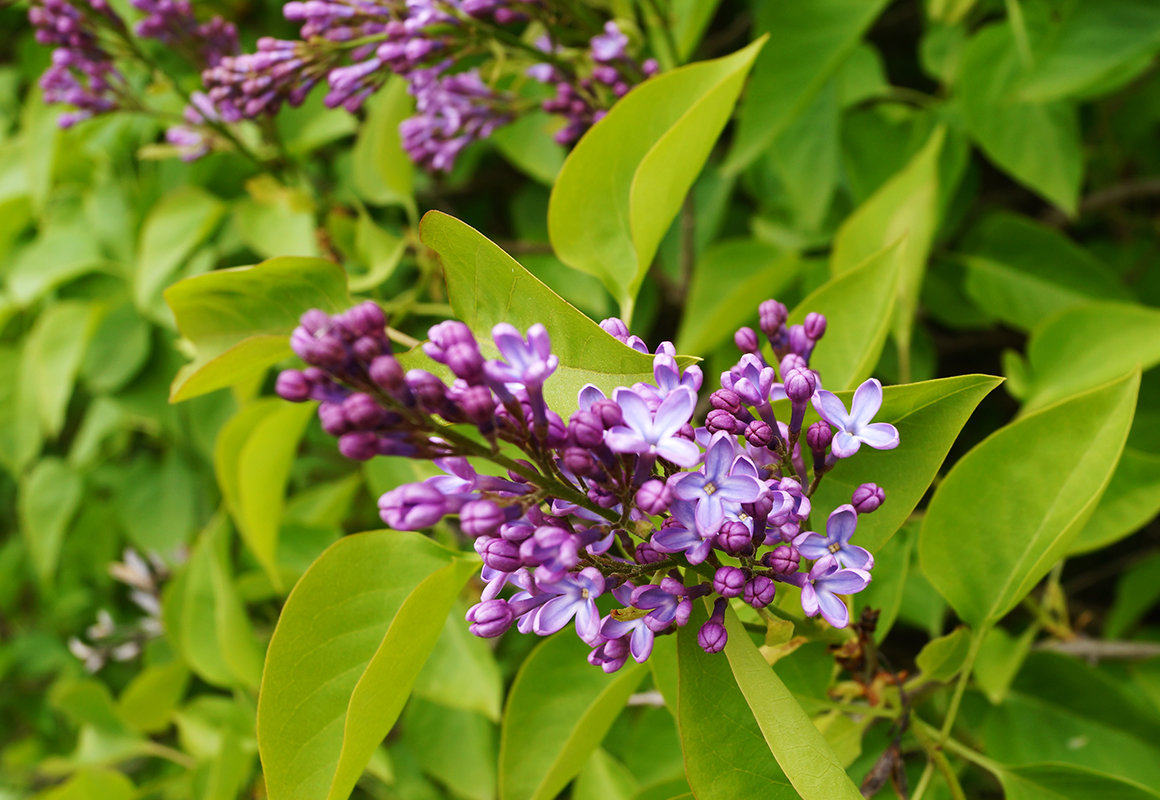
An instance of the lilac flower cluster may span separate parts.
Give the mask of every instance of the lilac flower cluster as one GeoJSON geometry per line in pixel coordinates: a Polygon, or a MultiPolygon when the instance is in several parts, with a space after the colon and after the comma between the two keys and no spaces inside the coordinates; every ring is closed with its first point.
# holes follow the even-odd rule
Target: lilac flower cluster
{"type": "MultiPolygon", "coordinates": [[[[669,342],[653,353],[654,381],[615,389],[610,398],[592,384],[579,391],[578,408],[566,421],[544,401],[544,385],[559,365],[542,324],[523,333],[504,323],[491,332],[500,359],[486,359],[469,327],[451,320],[432,327],[422,352],[454,377],[450,383],[424,368],[407,368],[391,350],[381,309],[370,301],[334,317],[317,310],[305,314],[290,343],[309,368],[281,372],[275,389],[287,401],[317,400],[323,429],[336,437],[341,453],[359,461],[383,454],[432,459],[444,474],[389,491],[379,499],[380,515],[391,528],[406,530],[426,528],[453,514],[483,560],[483,597],[467,614],[473,634],[493,638],[513,627],[545,636],[571,625],[592,650],[588,660],[608,671],[649,657],[655,636],[687,623],[694,599],[715,597],[714,612],[697,636],[705,651],[718,652],[726,645],[723,613],[731,597],[760,609],[773,601],[779,581],[800,587],[803,612],[844,628],[850,617],[841,596],[858,592],[869,583],[873,556],[851,542],[860,515],[873,512],[885,499],[881,487],[866,483],[828,517],[824,534],[811,529],[811,496],[827,470],[864,444],[882,450],[899,445],[895,427],[870,421],[882,404],[881,384],[870,379],[856,391],[849,412],[809,366],[810,353],[825,331],[825,318],[811,313],[802,325],[788,326],[785,306],[771,300],[761,305],[761,327],[774,359],[766,360],[754,329],[742,328],[735,338],[744,354],[708,398],[712,408],[703,427],[691,424],[704,378],[698,366],[681,367],[669,342]],[[607,594],[620,605],[604,614],[596,601],[607,594]],[[822,418],[801,433],[808,405],[822,418]],[[506,471],[498,475],[477,470],[479,461],[488,461],[506,471]],[[525,458],[508,458],[504,443],[518,446],[525,458]],[[479,436],[466,436],[462,425],[474,425],[479,436]],[[803,457],[808,449],[812,463],[812,482],[803,457]]],[[[604,330],[635,350],[649,351],[619,320],[601,322],[604,330]]]]}

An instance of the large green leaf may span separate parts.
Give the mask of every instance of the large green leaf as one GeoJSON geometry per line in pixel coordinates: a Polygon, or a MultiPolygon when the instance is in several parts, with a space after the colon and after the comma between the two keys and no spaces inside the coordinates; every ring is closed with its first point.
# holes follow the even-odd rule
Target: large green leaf
{"type": "Polygon", "coordinates": [[[754,64],[752,82],[740,109],[738,130],[725,168],[736,173],[755,160],[803,110],[856,46],[862,35],[887,4],[886,0],[785,0],[757,4],[756,30],[774,37],[773,44],[764,50],[754,64]]]}
{"type": "Polygon", "coordinates": [[[1069,549],[1070,554],[1086,553],[1112,544],[1142,528],[1160,512],[1160,456],[1139,451],[1127,446],[1124,451],[1109,485],[1091,518],[1069,549]]]}
{"type": "Polygon", "coordinates": [[[809,312],[819,312],[827,318],[826,334],[816,347],[810,366],[818,372],[828,389],[838,391],[855,387],[870,375],[879,358],[889,329],[893,311],[896,307],[896,291],[904,259],[906,243],[897,241],[869,255],[856,268],[838,274],[801,301],[789,317],[788,324],[801,324],[809,312]]]}
{"type": "Polygon", "coordinates": [[[862,796],[845,771],[844,765],[786,686],[754,645],[743,625],[730,608],[726,614],[726,626],[729,636],[724,653],[728,660],[738,687],[745,698],[768,746],[793,787],[804,800],[856,800],[862,796]]]}
{"type": "Polygon", "coordinates": [[[0,374],[18,376],[17,380],[0,381],[0,463],[14,476],[19,475],[35,458],[40,451],[43,441],[43,436],[39,419],[39,406],[33,376],[37,367],[25,340],[23,348],[0,344],[0,374]]]}
{"type": "Polygon", "coordinates": [[[678,699],[676,709],[688,783],[699,800],[731,800],[754,797],[791,800],[799,796],[774,758],[730,668],[729,659],[723,654],[706,654],[697,643],[697,632],[708,616],[703,602],[695,602],[690,622],[677,631],[678,699]]]}
{"type": "Polygon", "coordinates": [[[402,205],[412,219],[417,218],[414,196],[414,166],[402,147],[399,124],[412,113],[413,101],[407,92],[407,82],[399,77],[391,77],[383,89],[368,100],[366,122],[361,128],[353,149],[351,180],[354,188],[366,202],[378,205],[402,205]]]}
{"type": "Polygon", "coordinates": [[[1083,167],[1080,133],[1075,109],[1066,103],[1021,102],[1013,96],[1023,66],[1010,26],[1005,23],[988,26],[971,39],[962,55],[961,70],[956,86],[960,93],[963,118],[972,137],[995,164],[1018,181],[1070,214],[1076,211],[1083,167]]]}
{"type": "Polygon", "coordinates": [[[42,430],[50,438],[56,437],[64,426],[66,411],[87,345],[100,319],[100,309],[98,305],[74,301],[65,301],[49,305],[38,317],[25,345],[25,375],[31,382],[38,405],[42,430]]]}
{"type": "Polygon", "coordinates": [[[929,505],[919,541],[920,563],[925,574],[965,622],[979,630],[1008,613],[1066,552],[1091,515],[1119,460],[1132,420],[1140,378],[1139,371],[1021,419],[997,431],[960,460],[939,487],[929,505]]]}
{"type": "Polygon", "coordinates": [[[637,292],[663,237],[728,120],[753,60],[764,43],[764,38],[727,57],[686,66],[648,80],[622,99],[582,138],[563,165],[552,192],[548,217],[551,242],[561,260],[573,267],[599,277],[620,304],[623,318],[630,320],[637,292]]]}
{"type": "Polygon", "coordinates": [[[503,695],[503,683],[495,657],[487,641],[472,634],[464,623],[465,608],[459,603],[448,615],[440,635],[427,661],[414,686],[414,694],[451,708],[477,712],[493,722],[499,722],[503,695]]]}
{"type": "Polygon", "coordinates": [[[1143,785],[1125,780],[1115,775],[1061,764],[1036,764],[1027,766],[1003,768],[996,773],[1004,788],[1007,800],[1089,800],[1094,797],[1103,800],[1155,800],[1160,794],[1143,785]]]}
{"type": "Polygon", "coordinates": [[[958,674],[967,659],[970,648],[971,638],[970,628],[960,626],[949,634],[933,639],[925,644],[916,657],[915,662],[925,681],[946,682],[958,674]]]}
{"type": "Polygon", "coordinates": [[[1094,302],[1067,309],[1046,320],[1033,331],[1027,347],[1027,357],[1030,369],[1029,384],[1024,401],[1024,413],[1040,408],[1067,396],[1106,382],[1136,367],[1147,370],[1160,363],[1160,310],[1130,303],[1094,302]]]}
{"type": "Polygon", "coordinates": [[[260,563],[276,589],[282,590],[277,561],[278,535],[287,484],[299,441],[314,410],[314,403],[292,404],[277,398],[261,398],[244,407],[221,428],[215,445],[214,465],[219,487],[244,541],[260,563]]]}
{"type": "MultiPolygon", "coordinates": [[[[873,513],[859,516],[855,543],[874,551],[886,543],[908,518],[931,484],[958,434],[980,401],[1002,381],[998,378],[982,375],[966,375],[906,385],[884,387],[883,407],[876,419],[894,424],[900,435],[900,446],[894,450],[878,451],[863,447],[855,456],[840,461],[823,479],[813,497],[816,514],[825,513],[850,500],[853,491],[862,483],[875,482],[885,490],[886,502],[873,513]]],[[[817,527],[824,523],[820,518],[814,520],[817,527]]]]}
{"type": "Polygon", "coordinates": [[[1018,95],[1022,100],[1043,102],[1076,96],[1098,85],[1119,71],[1142,60],[1145,65],[1160,47],[1160,6],[1151,0],[1080,0],[1071,4],[1060,25],[1048,35],[1038,50],[1034,65],[1018,86],[1018,95]]]}
{"type": "Polygon", "coordinates": [[[616,673],[608,675],[586,661],[588,647],[568,629],[541,643],[524,662],[509,692],[501,733],[499,783],[501,800],[551,800],[578,774],[646,673],[646,668],[631,662],[616,673]]]}
{"type": "MultiPolygon", "coordinates": [[[[479,714],[440,705],[415,697],[408,704],[400,725],[421,769],[440,783],[448,787],[454,797],[470,800],[493,800],[496,796],[497,731],[495,725],[479,714]]],[[[467,629],[461,614],[457,624],[467,629]]]]}
{"type": "Polygon", "coordinates": [[[345,537],[328,549],[301,579],[288,598],[268,649],[258,709],[258,738],[270,800],[337,800],[348,796],[373,753],[393,725],[460,589],[477,566],[475,560],[460,558],[421,535],[408,532],[380,531],[345,537]]]}
{"type": "Polygon", "coordinates": [[[1129,299],[1115,272],[1057,231],[1015,214],[997,213],[986,218],[974,229],[963,245],[963,262],[967,269],[965,289],[978,306],[1008,324],[1023,329],[1030,329],[1049,316],[1066,308],[1095,299],[1129,299]]]}
{"type": "Polygon", "coordinates": [[[835,237],[831,263],[831,273],[837,276],[856,268],[885,247],[897,244],[899,265],[896,287],[898,304],[894,311],[894,330],[901,351],[909,351],[911,331],[926,263],[939,222],[939,160],[946,135],[944,127],[937,127],[931,134],[926,144],[903,169],[884,184],[845,221],[835,237]]]}
{"type": "Polygon", "coordinates": [[[788,286],[798,274],[800,261],[796,253],[786,252],[758,240],[746,238],[725,240],[709,246],[696,261],[677,339],[678,352],[699,354],[710,352],[722,343],[730,340],[743,319],[755,316],[758,298],[775,297],[788,286]]]}
{"type": "Polygon", "coordinates": [[[131,800],[139,794],[132,781],[120,772],[109,769],[94,768],[81,771],[74,775],[61,785],[36,796],[38,800],[91,800],[96,797],[105,800],[131,800]]]}
{"type": "Polygon", "coordinates": [[[344,269],[330,261],[304,258],[276,258],[254,266],[222,270],[184,280],[167,289],[164,295],[177,321],[178,330],[194,349],[194,361],[181,368],[173,382],[170,395],[171,402],[188,399],[250,378],[290,355],[289,337],[302,313],[315,307],[334,314],[349,306],[344,269]]]}
{"type": "Polygon", "coordinates": [[[138,248],[137,266],[133,284],[133,297],[137,307],[151,317],[159,307],[161,290],[171,281],[178,268],[213,231],[225,212],[225,207],[222,202],[202,189],[192,186],[183,186],[166,195],[151,209],[144,222],[138,248]]]}
{"type": "Polygon", "coordinates": [[[21,531],[34,569],[41,584],[49,585],[56,570],[65,533],[82,499],[83,483],[81,475],[60,458],[45,458],[37,463],[21,483],[18,504],[21,531]]]}
{"type": "Polygon", "coordinates": [[[486,354],[498,354],[491,340],[491,329],[499,322],[510,322],[522,331],[536,322],[544,324],[552,335],[552,348],[561,364],[544,386],[548,405],[565,417],[577,407],[577,392],[586,383],[594,383],[608,394],[617,386],[652,380],[652,358],[623,345],[533,276],[509,255],[465,223],[439,212],[428,212],[420,224],[421,241],[437,253],[443,265],[451,303],[457,317],[472,328],[486,354]]]}
{"type": "Polygon", "coordinates": [[[827,82],[796,118],[782,130],[768,151],[768,163],[784,188],[798,228],[808,232],[817,232],[824,222],[840,173],[841,147],[838,81],[836,77],[827,82]]]}

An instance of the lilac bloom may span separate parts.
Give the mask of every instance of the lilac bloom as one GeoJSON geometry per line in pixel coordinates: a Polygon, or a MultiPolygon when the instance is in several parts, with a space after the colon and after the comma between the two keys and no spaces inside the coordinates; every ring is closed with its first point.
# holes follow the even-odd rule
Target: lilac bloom
{"type": "Polygon", "coordinates": [[[745,457],[735,458],[736,442],[733,436],[721,431],[714,437],[705,455],[704,472],[683,473],[673,478],[674,494],[679,499],[696,503],[695,518],[696,526],[702,537],[710,537],[720,529],[727,511],[736,512],[741,504],[755,501],[764,490],[764,485],[755,477],[756,469],[745,457]]]}
{"type": "Polygon", "coordinates": [[[550,353],[550,338],[545,327],[538,323],[529,328],[526,341],[515,327],[507,323],[499,323],[493,329],[493,337],[498,348],[505,361],[490,361],[484,366],[488,378],[496,382],[520,384],[532,390],[542,387],[544,382],[558,367],[558,357],[550,353]]]}
{"type": "Polygon", "coordinates": [[[776,371],[768,366],[756,355],[749,353],[743,355],[737,365],[721,374],[721,386],[737,393],[746,405],[759,406],[771,401],[785,398],[784,388],[776,382],[776,371]],[[779,393],[775,396],[770,396],[775,390],[779,393]]]}
{"type": "Polygon", "coordinates": [[[845,628],[849,622],[849,610],[838,594],[850,595],[863,590],[871,580],[870,573],[859,569],[840,569],[837,560],[830,558],[825,558],[815,563],[808,575],[797,572],[792,581],[801,588],[801,600],[804,613],[811,618],[819,613],[835,628],[845,628]]]}
{"type": "Polygon", "coordinates": [[[869,379],[855,390],[849,414],[841,400],[829,391],[818,390],[812,399],[813,405],[823,420],[838,429],[832,441],[832,453],[838,458],[845,458],[853,455],[863,443],[877,449],[893,449],[899,445],[899,435],[897,429],[889,423],[871,423],[870,421],[882,405],[882,386],[877,379],[869,379]]]}
{"type": "Polygon", "coordinates": [[[590,383],[583,386],[578,395],[578,405],[581,410],[588,410],[593,404],[599,400],[607,399],[604,392],[593,384],[590,383]]]}
{"type": "Polygon", "coordinates": [[[619,619],[614,614],[604,619],[600,627],[600,634],[607,639],[614,640],[629,636],[629,651],[636,662],[642,663],[648,659],[652,652],[655,638],[654,632],[647,623],[647,617],[634,617],[626,619],[619,619]]]}
{"type": "Polygon", "coordinates": [[[670,577],[665,577],[659,585],[645,585],[634,590],[631,599],[631,605],[636,608],[651,611],[644,619],[647,626],[656,633],[662,631],[674,623],[680,627],[687,623],[692,607],[687,588],[682,582],[670,577]]]}
{"type": "Polygon", "coordinates": [[[689,387],[679,386],[663,401],[655,413],[650,412],[644,400],[634,392],[625,388],[617,389],[614,396],[623,413],[625,425],[616,426],[605,433],[606,444],[615,452],[626,453],[646,453],[664,458],[680,466],[690,467],[698,461],[700,453],[695,443],[675,435],[691,418],[696,402],[696,396],[689,387]]]}
{"type": "Polygon", "coordinates": [[[852,505],[846,504],[834,510],[828,518],[826,528],[827,535],[823,537],[816,532],[806,532],[795,538],[794,543],[803,557],[816,560],[831,556],[843,567],[867,571],[873,568],[874,561],[873,556],[864,548],[848,544],[857,524],[857,513],[852,505]]]}
{"type": "Polygon", "coordinates": [[[672,517],[669,523],[654,533],[650,541],[655,550],[664,553],[684,553],[690,564],[696,565],[705,561],[715,544],[714,536],[703,537],[697,532],[695,520],[695,506],[690,502],[675,499],[670,508],[672,517]]]}
{"type": "Polygon", "coordinates": [[[695,393],[699,391],[703,382],[703,374],[700,368],[695,365],[688,367],[682,373],[676,359],[670,354],[658,352],[654,359],[654,375],[655,385],[640,383],[634,385],[634,390],[641,394],[655,399],[658,404],[679,386],[686,386],[695,393]]]}
{"type": "Polygon", "coordinates": [[[554,583],[538,586],[544,592],[555,595],[536,611],[531,627],[536,634],[543,636],[558,632],[574,618],[577,635],[592,647],[600,643],[600,615],[594,600],[604,592],[605,584],[603,575],[595,567],[587,567],[575,575],[567,575],[554,583]]]}

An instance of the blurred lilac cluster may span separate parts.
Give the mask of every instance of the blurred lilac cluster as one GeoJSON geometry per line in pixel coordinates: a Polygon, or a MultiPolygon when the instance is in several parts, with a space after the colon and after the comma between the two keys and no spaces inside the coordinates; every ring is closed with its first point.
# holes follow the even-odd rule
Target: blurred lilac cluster
{"type": "MultiPolygon", "coordinates": [[[[370,302],[333,317],[317,310],[305,314],[290,343],[309,368],[280,373],[276,391],[288,401],[317,400],[322,426],[353,460],[393,454],[433,460],[445,474],[390,490],[378,500],[382,519],[394,529],[421,530],[453,514],[483,560],[483,598],[467,615],[474,634],[494,638],[514,626],[544,636],[570,625],[592,649],[588,660],[608,671],[649,657],[655,636],[686,624],[697,598],[714,598],[713,613],[697,635],[704,650],[718,653],[727,641],[723,615],[731,597],[760,609],[773,601],[779,582],[800,587],[803,612],[844,628],[850,617],[842,596],[858,592],[870,582],[871,553],[851,543],[860,515],[873,512],[885,499],[881,487],[864,483],[814,531],[810,498],[827,470],[865,445],[879,449],[895,448],[900,440],[893,425],[871,422],[882,402],[881,384],[870,379],[856,391],[849,412],[809,366],[810,354],[825,331],[825,318],[810,313],[801,325],[788,325],[785,306],[771,300],[761,305],[761,329],[773,358],[767,361],[755,330],[742,328],[735,338],[744,353],[708,398],[711,407],[703,427],[692,422],[704,378],[698,366],[681,367],[671,343],[661,344],[653,355],[653,381],[614,389],[610,398],[590,383],[579,392],[578,409],[565,421],[545,400],[544,385],[560,365],[542,324],[523,333],[505,323],[491,331],[500,359],[486,359],[469,327],[452,320],[433,326],[422,351],[454,379],[449,383],[427,369],[407,369],[391,351],[382,310],[370,302]],[[603,614],[596,602],[606,594],[618,604],[603,614]],[[821,419],[802,431],[810,404],[821,419]],[[519,448],[522,458],[509,458],[507,444],[519,448]],[[489,460],[501,474],[478,471],[489,460]]],[[[601,322],[604,331],[643,353],[649,350],[620,320],[601,322]]]]}

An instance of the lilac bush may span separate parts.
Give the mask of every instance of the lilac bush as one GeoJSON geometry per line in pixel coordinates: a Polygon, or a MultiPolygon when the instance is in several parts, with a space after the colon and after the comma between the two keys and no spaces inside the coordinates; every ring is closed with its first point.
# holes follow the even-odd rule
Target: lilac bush
{"type": "MultiPolygon", "coordinates": [[[[860,514],[871,513],[885,500],[882,488],[866,483],[828,517],[824,535],[811,529],[811,497],[827,471],[862,445],[889,450],[900,443],[895,427],[869,421],[881,404],[881,385],[870,379],[857,390],[850,415],[809,365],[810,354],[825,330],[825,318],[812,313],[803,325],[788,326],[785,306],[770,300],[761,306],[762,327],[772,358],[767,358],[750,328],[736,334],[744,352],[706,399],[710,410],[701,426],[693,423],[704,376],[697,365],[680,368],[672,343],[662,343],[653,354],[654,382],[616,388],[610,399],[591,383],[579,391],[578,409],[566,420],[544,400],[544,386],[559,366],[545,327],[535,324],[525,335],[506,323],[491,331],[500,359],[486,359],[472,331],[463,322],[447,321],[433,327],[422,350],[451,381],[422,368],[407,369],[391,347],[382,310],[370,301],[334,317],[314,309],[303,316],[290,345],[309,367],[280,373],[276,391],[289,401],[319,401],[318,416],[345,456],[361,461],[385,454],[432,460],[445,474],[390,490],[379,499],[380,516],[392,528],[416,531],[455,515],[482,560],[482,600],[466,614],[473,634],[493,638],[512,628],[545,636],[570,626],[591,649],[589,661],[608,672],[649,657],[655,637],[687,624],[694,599],[716,596],[715,611],[697,637],[706,652],[719,652],[728,640],[721,618],[727,597],[761,610],[773,601],[779,583],[800,587],[803,612],[844,628],[850,620],[843,596],[867,587],[874,557],[851,541],[860,514]],[[807,408],[812,403],[822,418],[801,435],[807,408]],[[506,474],[479,472],[474,459],[490,461],[506,474]],[[605,613],[596,602],[608,594],[615,601],[605,613]]],[[[631,347],[648,350],[618,319],[608,319],[601,328],[631,347]]]]}

